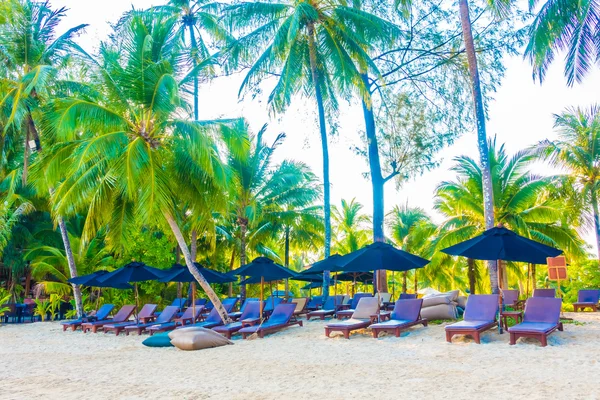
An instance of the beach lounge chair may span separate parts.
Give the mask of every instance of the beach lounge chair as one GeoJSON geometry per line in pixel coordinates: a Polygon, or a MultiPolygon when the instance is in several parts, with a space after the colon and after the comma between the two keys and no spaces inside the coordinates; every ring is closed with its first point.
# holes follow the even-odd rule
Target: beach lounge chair
{"type": "Polygon", "coordinates": [[[322,309],[308,312],[307,314],[307,320],[309,320],[313,317],[317,317],[323,320],[328,316],[333,316],[341,304],[342,299],[343,301],[343,296],[329,296],[327,300],[324,304],[322,309]]]}
{"type": "Polygon", "coordinates": [[[292,299],[291,303],[295,304],[296,306],[293,316],[295,318],[297,318],[302,315],[308,313],[308,311],[306,307],[308,303],[308,298],[296,298],[292,299]]]}
{"type": "Polygon", "coordinates": [[[124,321],[120,322],[116,321],[110,321],[103,326],[104,333],[107,333],[114,330],[116,337],[127,327],[132,325],[149,323],[155,319],[155,313],[157,306],[156,304],[145,304],[137,317],[137,321],[124,321]]]}
{"type": "MultiPolygon", "coordinates": [[[[302,326],[302,321],[292,321],[293,314],[295,309],[295,304],[287,303],[283,303],[276,306],[268,321],[261,324],[256,320],[252,322],[255,325],[246,326],[239,330],[239,331],[244,339],[255,333],[262,339],[266,333],[275,332],[287,327],[297,324],[302,326]]],[[[247,325],[244,321],[242,325],[247,325]]]]}
{"type": "Polygon", "coordinates": [[[352,299],[353,298],[349,295],[344,295],[344,297],[342,301],[342,305],[349,305],[351,303],[352,299]]]}
{"type": "Polygon", "coordinates": [[[576,312],[585,310],[585,308],[591,308],[591,310],[595,312],[598,308],[598,304],[600,300],[600,290],[596,289],[588,289],[584,290],[578,290],[578,302],[573,303],[574,311],[576,312]]]}
{"type": "Polygon", "coordinates": [[[311,299],[310,300],[307,306],[307,310],[312,311],[319,309],[323,306],[323,297],[321,296],[316,296],[311,299]]]}
{"type": "MultiPolygon", "coordinates": [[[[186,327],[193,326],[198,327],[202,327],[208,329],[212,328],[219,325],[224,324],[216,308],[213,308],[204,321],[200,322],[194,324],[186,325],[186,327]]],[[[230,312],[234,304],[230,302],[226,304],[224,302],[223,305],[226,312],[230,312]]]]}
{"type": "Polygon", "coordinates": [[[269,296],[265,301],[264,304],[263,315],[268,315],[273,312],[274,308],[278,305],[284,302],[284,299],[280,297],[269,296]]]}
{"type": "Polygon", "coordinates": [[[232,335],[242,329],[247,322],[258,320],[260,317],[260,301],[255,301],[245,302],[245,307],[243,312],[238,321],[225,325],[219,325],[211,328],[215,331],[221,334],[230,339],[232,335]]]}
{"type": "Polygon", "coordinates": [[[534,289],[532,297],[540,297],[555,298],[556,296],[556,289],[552,288],[548,289],[534,289]]]}
{"type": "Polygon", "coordinates": [[[330,323],[325,327],[325,334],[328,338],[331,333],[337,331],[342,332],[345,338],[349,339],[350,332],[355,330],[367,328],[374,320],[377,316],[379,309],[379,303],[377,298],[373,297],[363,297],[358,302],[356,309],[353,313],[351,318],[345,321],[330,323]]]}
{"type": "Polygon", "coordinates": [[[187,325],[192,324],[199,318],[204,306],[196,306],[196,315],[193,314],[193,307],[188,307],[184,313],[179,317],[174,318],[171,322],[163,323],[159,325],[152,325],[146,328],[151,337],[155,333],[168,331],[176,329],[178,327],[187,325]]]}
{"type": "Polygon", "coordinates": [[[61,324],[63,328],[63,331],[66,331],[70,327],[72,331],[74,331],[85,322],[96,321],[102,321],[107,320],[110,314],[114,308],[114,304],[104,304],[95,312],[90,314],[89,316],[78,319],[72,320],[62,321],[61,324]]]}
{"type": "Polygon", "coordinates": [[[137,331],[137,335],[141,335],[148,327],[155,326],[159,327],[166,324],[170,323],[175,318],[177,313],[179,310],[179,306],[167,306],[161,313],[154,322],[142,323],[132,325],[124,327],[126,335],[133,331],[137,331]]]}
{"type": "Polygon", "coordinates": [[[499,305],[499,295],[495,294],[491,295],[470,295],[467,302],[463,320],[445,327],[446,335],[446,341],[450,343],[454,335],[467,335],[472,336],[476,343],[480,344],[480,336],[482,332],[491,329],[497,325],[496,317],[499,305]]]}
{"type": "Polygon", "coordinates": [[[547,346],[547,337],[556,330],[562,331],[563,327],[560,318],[562,299],[558,298],[533,297],[528,299],[526,303],[522,322],[508,329],[510,336],[510,345],[514,345],[519,338],[523,337],[536,338],[541,342],[542,347],[547,346]]]}
{"type": "Polygon", "coordinates": [[[417,299],[417,294],[407,293],[401,293],[399,296],[398,300],[404,300],[413,299],[417,299]]]}
{"type": "Polygon", "coordinates": [[[124,305],[111,320],[96,321],[90,322],[86,322],[81,325],[84,333],[85,333],[91,330],[94,333],[96,333],[98,329],[109,323],[121,323],[129,320],[137,307],[134,305],[124,305]]]}
{"type": "Polygon", "coordinates": [[[236,308],[235,307],[239,299],[236,297],[229,297],[222,300],[222,304],[224,305],[231,304],[231,308],[232,310],[236,308]]]}
{"type": "Polygon", "coordinates": [[[423,299],[401,299],[396,302],[394,308],[388,321],[377,323],[370,326],[374,338],[378,338],[378,336],[381,331],[394,332],[395,336],[399,337],[402,331],[417,324],[421,324],[426,327],[428,323],[426,319],[422,319],[420,315],[423,299]]]}
{"type": "Polygon", "coordinates": [[[382,305],[385,303],[386,303],[390,302],[391,298],[391,293],[379,293],[378,295],[376,294],[372,297],[379,297],[380,305],[382,305]]]}
{"type": "Polygon", "coordinates": [[[519,290],[514,290],[504,289],[503,291],[502,289],[502,294],[503,306],[506,307],[510,307],[514,309],[519,309],[523,306],[522,305],[523,302],[519,300],[519,294],[520,296],[519,290]]]}
{"type": "Polygon", "coordinates": [[[196,299],[194,302],[196,306],[205,306],[207,303],[207,299],[203,298],[199,298],[201,299],[196,299]]]}
{"type": "Polygon", "coordinates": [[[260,300],[257,298],[246,298],[239,311],[229,313],[229,317],[234,320],[238,320],[241,316],[249,302],[255,302],[260,300]]]}
{"type": "Polygon", "coordinates": [[[349,305],[343,305],[339,307],[336,313],[336,317],[339,319],[351,318],[357,306],[359,301],[363,298],[368,297],[373,297],[373,295],[369,293],[356,293],[349,305]]]}

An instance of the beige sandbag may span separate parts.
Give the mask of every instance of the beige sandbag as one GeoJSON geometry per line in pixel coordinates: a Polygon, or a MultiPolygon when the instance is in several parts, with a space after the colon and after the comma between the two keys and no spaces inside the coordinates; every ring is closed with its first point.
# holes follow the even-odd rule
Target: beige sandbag
{"type": "Polygon", "coordinates": [[[450,304],[450,301],[448,297],[444,296],[431,296],[433,297],[424,298],[423,301],[422,306],[423,308],[430,307],[442,304],[450,304]]]}
{"type": "Polygon", "coordinates": [[[458,298],[460,291],[458,290],[455,290],[444,293],[450,300],[452,302],[456,302],[458,298]]]}
{"type": "Polygon", "coordinates": [[[457,319],[457,314],[456,307],[451,304],[440,304],[429,307],[423,307],[421,310],[421,317],[429,320],[450,319],[457,319]]]}
{"type": "Polygon", "coordinates": [[[465,296],[460,296],[457,298],[457,302],[458,306],[464,309],[466,307],[467,297],[465,296]]]}
{"type": "Polygon", "coordinates": [[[199,350],[201,349],[218,347],[234,343],[223,336],[211,330],[205,330],[201,331],[189,331],[176,335],[176,337],[171,340],[171,344],[182,350],[199,350]]]}
{"type": "Polygon", "coordinates": [[[176,329],[170,332],[168,335],[171,340],[182,334],[189,332],[205,331],[208,329],[198,326],[190,326],[188,327],[187,327],[176,329]]]}

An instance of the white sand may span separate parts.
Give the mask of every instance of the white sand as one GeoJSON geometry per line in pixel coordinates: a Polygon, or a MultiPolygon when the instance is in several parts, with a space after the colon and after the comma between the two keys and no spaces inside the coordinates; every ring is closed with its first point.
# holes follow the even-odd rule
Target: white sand
{"type": "Polygon", "coordinates": [[[569,314],[586,325],[565,325],[565,331],[551,335],[548,347],[542,348],[536,340],[522,338],[516,346],[508,346],[508,334],[500,335],[495,331],[483,334],[481,346],[464,337],[455,337],[453,345],[445,342],[443,326],[415,327],[401,337],[383,336],[375,341],[367,330],[356,333],[348,341],[339,336],[325,338],[322,321],[312,321],[260,339],[250,341],[234,340],[236,345],[194,352],[186,352],[171,348],[154,349],[143,346],[140,337],[99,333],[63,332],[57,322],[0,326],[0,399],[143,399],[150,398],[195,399],[213,398],[232,399],[265,399],[280,398],[303,399],[414,398],[457,399],[470,397],[508,399],[585,399],[600,398],[599,366],[600,352],[600,313],[569,314]]]}

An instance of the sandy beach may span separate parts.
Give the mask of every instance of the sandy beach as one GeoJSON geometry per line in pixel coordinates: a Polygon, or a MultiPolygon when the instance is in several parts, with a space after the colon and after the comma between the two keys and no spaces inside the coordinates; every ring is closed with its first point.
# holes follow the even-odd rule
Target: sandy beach
{"type": "Polygon", "coordinates": [[[312,321],[260,339],[248,341],[234,339],[235,345],[194,352],[186,352],[171,348],[153,349],[141,345],[142,339],[136,335],[116,337],[112,334],[84,334],[80,331],[63,333],[58,322],[0,326],[0,399],[150,399],[157,398],[180,399],[262,399],[285,398],[301,399],[396,398],[401,397],[447,399],[478,397],[482,398],[583,399],[600,398],[600,383],[598,379],[600,352],[600,313],[580,313],[569,315],[585,325],[565,325],[565,331],[551,335],[548,347],[543,348],[534,340],[520,340],[516,346],[508,346],[508,334],[501,335],[494,331],[483,335],[481,345],[476,345],[470,338],[456,337],[452,345],[445,342],[443,325],[413,328],[398,339],[387,334],[375,341],[368,330],[357,332],[347,341],[342,336],[324,337],[323,321],[312,321]]]}

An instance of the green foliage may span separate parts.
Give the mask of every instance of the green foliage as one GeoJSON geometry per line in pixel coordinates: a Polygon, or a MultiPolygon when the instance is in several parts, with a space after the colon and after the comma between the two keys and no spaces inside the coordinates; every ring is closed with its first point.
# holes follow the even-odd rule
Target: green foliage
{"type": "Polygon", "coordinates": [[[354,199],[349,202],[342,198],[340,210],[334,206],[332,210],[334,225],[333,231],[334,241],[332,248],[333,252],[343,255],[358,250],[371,242],[371,230],[367,227],[371,221],[369,217],[361,212],[363,206],[354,199]]]}
{"type": "Polygon", "coordinates": [[[8,307],[4,307],[3,305],[8,303],[10,300],[11,296],[10,294],[8,295],[0,295],[0,317],[4,315],[9,309],[8,307]]]}

